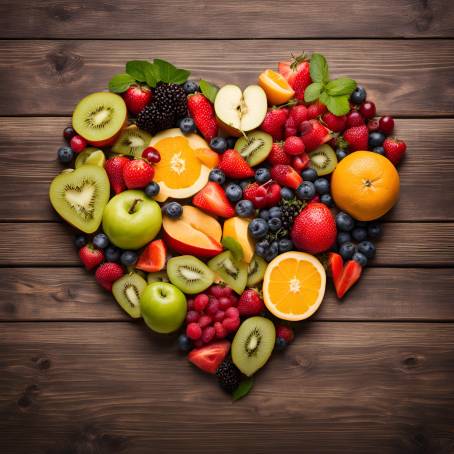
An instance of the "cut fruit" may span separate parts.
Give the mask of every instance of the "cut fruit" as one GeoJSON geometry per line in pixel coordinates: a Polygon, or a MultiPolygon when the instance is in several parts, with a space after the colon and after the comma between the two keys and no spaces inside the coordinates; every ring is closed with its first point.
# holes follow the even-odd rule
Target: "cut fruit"
{"type": "Polygon", "coordinates": [[[266,318],[257,316],[246,319],[239,328],[232,342],[232,360],[239,370],[247,376],[251,376],[258,370],[266,364],[274,348],[276,335],[273,322],[266,318]]]}
{"type": "Polygon", "coordinates": [[[75,167],[76,169],[84,165],[95,165],[104,168],[105,160],[105,156],[103,151],[92,147],[89,147],[77,155],[75,162],[75,167]]]}
{"type": "Polygon", "coordinates": [[[267,98],[264,90],[257,85],[250,85],[242,92],[238,86],[234,85],[224,85],[218,92],[215,99],[214,107],[218,122],[222,128],[232,135],[239,136],[244,132],[250,131],[260,126],[264,119],[267,111],[267,98]]]}
{"type": "Polygon", "coordinates": [[[211,374],[215,374],[218,368],[227,355],[230,349],[230,342],[225,340],[219,341],[203,347],[194,349],[189,353],[188,358],[189,361],[200,369],[211,374]]]}
{"type": "Polygon", "coordinates": [[[237,216],[228,219],[224,222],[223,231],[223,238],[231,237],[238,242],[242,249],[243,255],[243,262],[250,263],[254,254],[255,247],[254,242],[249,235],[248,228],[250,221],[249,219],[243,218],[237,216]]]}
{"type": "Polygon", "coordinates": [[[310,160],[310,166],[317,171],[318,176],[326,175],[332,173],[336,167],[337,163],[337,158],[336,154],[332,148],[328,144],[323,144],[309,154],[310,160]]]}
{"type": "Polygon", "coordinates": [[[126,312],[133,318],[137,318],[141,317],[140,302],[140,298],[147,285],[146,281],[139,275],[135,273],[130,273],[115,281],[112,287],[112,292],[115,299],[125,312],[126,312]]]}
{"type": "Polygon", "coordinates": [[[159,282],[170,282],[170,281],[166,272],[167,271],[157,271],[159,272],[148,273],[147,277],[147,281],[148,283],[159,282]]]}
{"type": "Polygon", "coordinates": [[[235,149],[240,152],[241,156],[247,161],[250,166],[255,166],[266,159],[271,151],[273,144],[273,137],[267,133],[260,131],[255,131],[239,138],[235,144],[235,149]]]}
{"type": "Polygon", "coordinates": [[[210,149],[206,148],[196,148],[198,149],[194,149],[196,157],[205,165],[210,169],[212,169],[218,166],[220,160],[219,155],[219,154],[210,149]]]}
{"type": "Polygon", "coordinates": [[[110,186],[108,177],[104,169],[100,167],[91,165],[84,165],[73,171],[62,173],[54,178],[50,186],[49,193],[50,200],[53,207],[64,220],[85,233],[92,233],[96,231],[101,224],[104,208],[109,200],[110,192],[110,186]]]}
{"type": "Polygon", "coordinates": [[[244,257],[243,249],[238,241],[232,237],[228,236],[224,236],[221,242],[221,243],[225,249],[230,251],[231,252],[234,259],[234,260],[239,261],[243,261],[244,257]]]}
{"type": "Polygon", "coordinates": [[[149,273],[161,271],[165,267],[166,261],[166,253],[167,253],[165,244],[163,240],[155,240],[149,243],[141,254],[135,266],[138,269],[149,273]]]}
{"type": "Polygon", "coordinates": [[[131,125],[122,131],[118,139],[112,148],[113,152],[120,154],[132,156],[136,158],[142,158],[142,153],[148,146],[152,138],[152,136],[147,132],[140,129],[135,125],[131,125]]]}
{"type": "Polygon", "coordinates": [[[293,97],[295,93],[283,75],[272,70],[268,69],[260,74],[258,80],[259,84],[264,90],[266,94],[268,101],[270,105],[278,105],[283,104],[287,102],[293,97]]]}
{"type": "Polygon", "coordinates": [[[219,278],[235,291],[236,293],[241,294],[245,289],[247,281],[247,264],[243,262],[235,261],[231,252],[230,251],[226,251],[213,258],[208,262],[208,266],[216,275],[219,278]]]}
{"type": "Polygon", "coordinates": [[[307,253],[291,251],[278,256],[269,263],[264,276],[263,289],[264,302],[270,312],[278,318],[291,321],[298,321],[310,317],[318,308],[323,300],[326,284],[326,273],[320,261],[315,257],[307,253]]]}
{"type": "Polygon", "coordinates": [[[190,255],[181,255],[183,256],[174,257],[169,260],[167,264],[167,273],[171,283],[187,294],[194,294],[202,292],[212,284],[214,280],[214,273],[205,264],[195,257],[190,255]]]}
{"type": "Polygon", "coordinates": [[[116,94],[108,92],[98,92],[89,95],[82,99],[77,105],[73,113],[72,120],[72,125],[76,132],[92,145],[100,147],[113,144],[127,123],[127,110],[126,105],[122,97],[116,94]]]}
{"type": "Polygon", "coordinates": [[[253,287],[262,281],[267,267],[267,263],[261,256],[254,255],[248,267],[248,274],[247,287],[253,287]]]}
{"type": "Polygon", "coordinates": [[[362,268],[360,264],[353,260],[349,260],[344,267],[342,257],[336,253],[330,253],[328,260],[328,268],[331,274],[336,292],[337,296],[341,299],[345,294],[359,279],[362,272],[362,268]]]}

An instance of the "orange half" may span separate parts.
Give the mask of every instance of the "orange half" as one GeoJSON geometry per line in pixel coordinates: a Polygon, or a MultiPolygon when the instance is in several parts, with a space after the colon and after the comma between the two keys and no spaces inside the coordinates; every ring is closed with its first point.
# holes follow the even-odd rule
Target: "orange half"
{"type": "Polygon", "coordinates": [[[277,317],[284,320],[295,321],[303,320],[309,317],[318,309],[324,297],[326,284],[326,273],[320,261],[312,255],[302,252],[291,251],[278,256],[268,264],[263,281],[263,294],[265,304],[270,312],[277,317]]]}
{"type": "Polygon", "coordinates": [[[269,104],[276,105],[283,104],[287,102],[293,97],[295,93],[287,81],[284,76],[272,70],[268,69],[261,73],[258,80],[260,86],[262,87],[266,94],[269,104]]]}

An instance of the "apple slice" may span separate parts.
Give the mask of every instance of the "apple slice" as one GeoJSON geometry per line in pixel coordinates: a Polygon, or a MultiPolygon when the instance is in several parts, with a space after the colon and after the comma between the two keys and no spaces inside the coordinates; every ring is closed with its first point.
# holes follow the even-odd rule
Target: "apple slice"
{"type": "Polygon", "coordinates": [[[250,131],[260,126],[264,119],[267,111],[267,98],[264,90],[259,85],[250,85],[242,92],[238,86],[229,84],[222,87],[217,94],[214,106],[217,119],[220,126],[232,135],[239,136],[244,132],[250,131]]]}

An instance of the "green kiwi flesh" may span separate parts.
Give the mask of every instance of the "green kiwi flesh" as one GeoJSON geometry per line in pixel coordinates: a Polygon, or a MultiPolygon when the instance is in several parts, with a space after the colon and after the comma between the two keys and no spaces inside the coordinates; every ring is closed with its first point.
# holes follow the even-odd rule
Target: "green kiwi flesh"
{"type": "Polygon", "coordinates": [[[241,156],[247,161],[250,166],[254,166],[260,163],[266,159],[270,152],[273,144],[273,139],[271,135],[261,131],[254,131],[238,139],[235,144],[235,149],[240,152],[241,156]]]}
{"type": "Polygon", "coordinates": [[[255,372],[265,365],[272,353],[275,343],[275,328],[273,322],[266,318],[257,316],[246,319],[240,326],[233,340],[231,348],[232,361],[242,373],[248,376],[252,376],[255,372]]]}
{"type": "Polygon", "coordinates": [[[148,273],[147,277],[147,281],[149,284],[155,282],[170,282],[168,275],[167,275],[166,271],[157,271],[159,272],[148,273]]]}
{"type": "Polygon", "coordinates": [[[337,157],[335,152],[332,147],[326,144],[324,144],[308,154],[311,162],[309,166],[316,170],[318,175],[321,176],[329,174],[333,172],[337,164],[337,157]]]}
{"type": "Polygon", "coordinates": [[[223,252],[211,259],[208,263],[208,267],[230,287],[237,293],[240,294],[244,291],[247,281],[247,264],[241,261],[235,260],[230,250],[223,252]]]}
{"type": "Polygon", "coordinates": [[[87,147],[82,152],[77,155],[75,162],[75,167],[78,168],[84,165],[96,165],[103,168],[105,163],[105,156],[102,150],[91,147],[87,147]]]}
{"type": "Polygon", "coordinates": [[[147,285],[146,281],[139,275],[135,273],[130,273],[115,281],[112,287],[112,292],[115,299],[125,312],[126,312],[133,318],[141,318],[140,302],[140,298],[147,285]]]}
{"type": "Polygon", "coordinates": [[[262,281],[264,276],[267,265],[267,263],[261,256],[254,255],[248,267],[248,274],[247,287],[253,287],[262,281]]]}
{"type": "Polygon", "coordinates": [[[104,208],[109,200],[110,192],[110,186],[108,177],[104,169],[100,167],[92,165],[84,165],[71,172],[62,173],[55,177],[51,183],[49,191],[49,195],[52,206],[63,219],[73,226],[86,233],[93,233],[98,229],[101,223],[104,208]]]}
{"type": "Polygon", "coordinates": [[[121,132],[120,136],[112,148],[112,151],[116,153],[133,156],[137,158],[141,158],[142,153],[145,148],[147,148],[152,138],[150,134],[140,129],[136,125],[132,125],[121,132]]]}
{"type": "Polygon", "coordinates": [[[167,274],[171,283],[187,294],[194,294],[202,292],[212,284],[214,280],[214,273],[200,260],[193,256],[186,255],[170,258],[167,263],[167,274]]]}

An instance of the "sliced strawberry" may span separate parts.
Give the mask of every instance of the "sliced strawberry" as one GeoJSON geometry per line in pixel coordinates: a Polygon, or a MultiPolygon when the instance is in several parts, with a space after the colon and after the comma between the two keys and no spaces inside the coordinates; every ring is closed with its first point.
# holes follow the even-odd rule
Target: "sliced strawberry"
{"type": "Polygon", "coordinates": [[[134,268],[147,272],[156,272],[161,270],[165,267],[166,259],[166,253],[167,253],[165,244],[163,240],[155,240],[150,243],[147,246],[143,251],[138,260],[134,268]]]}
{"type": "Polygon", "coordinates": [[[337,287],[340,279],[342,275],[343,269],[343,260],[340,254],[334,253],[330,253],[328,257],[328,269],[333,279],[334,284],[337,289],[337,287]]]}
{"type": "Polygon", "coordinates": [[[129,159],[123,156],[116,156],[109,159],[105,161],[105,169],[107,173],[109,180],[111,186],[115,193],[116,194],[122,192],[126,189],[126,185],[123,176],[123,170],[125,166],[129,163],[129,159]]]}
{"type": "Polygon", "coordinates": [[[250,200],[256,208],[261,208],[274,206],[278,204],[281,198],[280,190],[280,186],[276,183],[270,181],[262,185],[259,185],[255,182],[250,184],[244,189],[243,194],[244,199],[250,200]]]}
{"type": "Polygon", "coordinates": [[[237,150],[233,149],[230,149],[225,151],[222,155],[221,160],[218,167],[222,170],[227,177],[235,179],[240,179],[249,178],[254,176],[254,171],[249,165],[243,158],[237,150]]]}
{"type": "Polygon", "coordinates": [[[302,182],[302,177],[289,165],[276,165],[271,170],[271,177],[278,183],[282,186],[287,186],[295,190],[302,182]]]}
{"type": "Polygon", "coordinates": [[[300,124],[301,137],[304,143],[306,153],[314,150],[331,139],[330,131],[317,120],[308,120],[310,121],[305,121],[300,124]]]}
{"type": "Polygon", "coordinates": [[[194,349],[189,353],[188,358],[189,361],[200,369],[211,374],[215,374],[219,366],[228,354],[230,347],[230,342],[225,340],[213,343],[203,347],[194,349]]]}
{"type": "Polygon", "coordinates": [[[206,186],[196,194],[193,199],[193,205],[211,214],[226,218],[234,217],[235,211],[228,199],[222,186],[215,182],[208,182],[206,186]]]}
{"type": "Polygon", "coordinates": [[[360,277],[362,272],[362,268],[360,264],[353,260],[351,260],[346,263],[341,276],[338,280],[337,285],[335,284],[337,296],[341,299],[349,289],[358,281],[360,277]]]}
{"type": "Polygon", "coordinates": [[[292,161],[292,165],[294,169],[300,172],[308,166],[310,162],[310,159],[307,153],[303,153],[299,156],[295,156],[292,161]]]}

